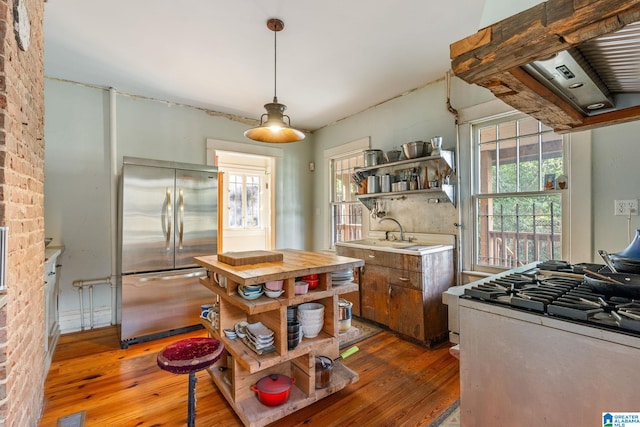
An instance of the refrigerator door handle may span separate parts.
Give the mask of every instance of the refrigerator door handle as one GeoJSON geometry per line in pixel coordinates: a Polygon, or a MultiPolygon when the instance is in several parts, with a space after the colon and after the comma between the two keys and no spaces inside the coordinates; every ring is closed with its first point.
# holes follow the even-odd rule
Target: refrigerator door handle
{"type": "Polygon", "coordinates": [[[159,275],[139,278],[137,281],[139,286],[143,286],[147,284],[152,284],[148,282],[155,282],[169,280],[181,279],[185,279],[197,277],[204,277],[207,275],[206,270],[202,269],[197,270],[199,271],[191,271],[186,273],[178,274],[159,275]]]}
{"type": "Polygon", "coordinates": [[[168,186],[166,192],[166,204],[165,223],[162,225],[166,232],[165,240],[166,244],[165,243],[165,248],[168,252],[171,248],[171,230],[173,221],[172,214],[171,190],[168,186]]]}
{"type": "Polygon", "coordinates": [[[182,189],[180,189],[179,194],[179,211],[180,215],[179,222],[179,249],[183,249],[183,242],[184,220],[184,193],[182,189]]]}

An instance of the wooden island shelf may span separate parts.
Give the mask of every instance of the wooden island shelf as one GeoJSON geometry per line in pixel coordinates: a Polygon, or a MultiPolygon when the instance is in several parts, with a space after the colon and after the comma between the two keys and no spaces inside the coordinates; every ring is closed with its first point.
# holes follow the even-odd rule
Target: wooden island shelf
{"type": "Polygon", "coordinates": [[[358,283],[349,283],[333,286],[331,272],[360,267],[365,264],[363,260],[330,254],[288,249],[274,251],[282,254],[282,260],[232,266],[219,260],[217,255],[198,257],[194,261],[208,270],[208,277],[200,279],[200,283],[214,293],[219,303],[219,323],[215,325],[208,321],[202,321],[209,334],[224,343],[227,355],[207,370],[210,376],[245,425],[255,427],[267,425],[340,390],[358,380],[357,374],[340,362],[333,367],[330,387],[315,389],[315,356],[322,355],[335,359],[339,354],[339,323],[337,303],[340,295],[358,291],[358,283]],[[303,338],[295,349],[287,350],[287,307],[307,302],[319,302],[325,306],[323,329],[316,338],[303,338]],[[240,321],[261,322],[274,332],[275,351],[260,355],[253,351],[240,339],[230,339],[224,335],[223,329],[232,329],[240,321]],[[282,374],[295,378],[288,401],[278,407],[270,407],[262,404],[250,387],[269,374],[282,374]],[[246,300],[237,293],[238,285],[258,284],[283,279],[284,294],[278,298],[270,298],[264,295],[254,300],[246,300]],[[303,295],[295,295],[295,278],[318,273],[319,279],[318,287],[303,295]],[[215,276],[226,278],[226,286],[222,287],[215,281],[215,276]]]}

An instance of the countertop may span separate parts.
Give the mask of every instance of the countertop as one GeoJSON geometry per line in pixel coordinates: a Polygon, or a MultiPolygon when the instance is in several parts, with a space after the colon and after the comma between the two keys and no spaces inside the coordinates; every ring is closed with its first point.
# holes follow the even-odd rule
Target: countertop
{"type": "Polygon", "coordinates": [[[402,241],[398,240],[386,240],[384,232],[370,232],[367,238],[353,241],[337,242],[336,246],[365,249],[420,256],[454,249],[455,245],[455,236],[451,235],[437,234],[428,234],[404,233],[411,236],[411,241],[407,240],[402,241]]]}
{"type": "Polygon", "coordinates": [[[223,274],[235,282],[245,285],[260,283],[273,280],[279,280],[312,274],[317,274],[350,269],[364,265],[364,261],[359,259],[341,256],[324,252],[313,252],[291,249],[277,249],[271,252],[279,252],[283,254],[283,260],[281,261],[234,266],[220,262],[217,255],[195,257],[195,263],[216,273],[223,274]]]}
{"type": "Polygon", "coordinates": [[[48,246],[46,247],[45,248],[45,263],[50,262],[48,261],[60,255],[64,249],[64,246],[48,246]]]}

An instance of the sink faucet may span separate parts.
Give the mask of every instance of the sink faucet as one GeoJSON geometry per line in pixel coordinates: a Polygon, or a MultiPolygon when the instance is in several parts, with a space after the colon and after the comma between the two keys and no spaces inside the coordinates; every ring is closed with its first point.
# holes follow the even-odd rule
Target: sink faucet
{"type": "Polygon", "coordinates": [[[400,240],[402,241],[406,240],[404,238],[404,231],[402,225],[395,219],[391,217],[384,217],[379,220],[378,223],[382,223],[384,221],[391,221],[397,224],[399,228],[400,232],[400,240]]]}

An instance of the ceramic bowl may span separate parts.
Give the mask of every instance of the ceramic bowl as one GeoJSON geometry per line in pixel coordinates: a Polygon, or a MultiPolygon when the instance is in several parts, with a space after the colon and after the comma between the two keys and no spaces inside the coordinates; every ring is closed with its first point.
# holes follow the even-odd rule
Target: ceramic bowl
{"type": "Polygon", "coordinates": [[[263,290],[258,291],[246,292],[242,286],[238,286],[238,294],[245,299],[250,300],[254,300],[262,296],[264,292],[263,291],[263,290]]]}
{"type": "Polygon", "coordinates": [[[272,298],[276,298],[280,296],[284,293],[284,290],[280,289],[281,290],[273,290],[265,289],[264,293],[265,293],[266,296],[272,298]]]}
{"type": "Polygon", "coordinates": [[[259,292],[263,291],[263,287],[260,283],[259,285],[241,285],[238,287],[242,286],[244,292],[247,293],[259,292]]]}
{"type": "Polygon", "coordinates": [[[309,286],[307,282],[299,281],[295,283],[295,294],[298,295],[306,294],[308,292],[308,288],[309,286]]]}
{"type": "Polygon", "coordinates": [[[224,329],[224,333],[228,338],[232,339],[236,339],[238,336],[235,330],[231,329],[224,329]]]}
{"type": "Polygon", "coordinates": [[[264,285],[265,289],[277,291],[282,289],[283,285],[283,280],[278,280],[276,281],[270,281],[265,283],[264,285]]]}
{"type": "Polygon", "coordinates": [[[313,338],[317,336],[322,329],[324,324],[323,320],[318,321],[301,321],[301,330],[303,333],[304,337],[313,338]]]}

